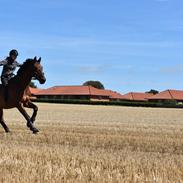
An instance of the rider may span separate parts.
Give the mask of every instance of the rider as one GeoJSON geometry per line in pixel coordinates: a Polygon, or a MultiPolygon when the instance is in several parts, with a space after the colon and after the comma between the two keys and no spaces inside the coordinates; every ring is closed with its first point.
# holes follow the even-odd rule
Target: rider
{"type": "Polygon", "coordinates": [[[9,56],[4,60],[0,61],[0,66],[3,66],[3,68],[1,76],[1,81],[3,85],[5,88],[5,101],[7,101],[8,97],[8,82],[13,76],[14,78],[14,73],[13,73],[18,65],[19,68],[22,65],[20,64],[16,61],[16,59],[18,55],[18,51],[14,49],[9,52],[9,56]]]}

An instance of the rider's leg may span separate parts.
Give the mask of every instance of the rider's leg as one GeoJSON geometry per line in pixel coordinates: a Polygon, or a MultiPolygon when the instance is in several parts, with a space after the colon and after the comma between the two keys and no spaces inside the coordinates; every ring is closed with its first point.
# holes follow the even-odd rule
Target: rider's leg
{"type": "Polygon", "coordinates": [[[8,79],[3,77],[2,79],[1,77],[1,81],[4,87],[4,92],[5,102],[9,101],[8,100],[8,79]]]}

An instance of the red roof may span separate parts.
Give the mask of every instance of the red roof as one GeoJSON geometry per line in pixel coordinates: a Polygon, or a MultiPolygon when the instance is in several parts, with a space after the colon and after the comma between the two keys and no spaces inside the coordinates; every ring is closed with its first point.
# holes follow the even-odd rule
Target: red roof
{"type": "Polygon", "coordinates": [[[37,93],[42,91],[43,90],[45,89],[41,89],[29,87],[29,90],[31,94],[36,95],[37,93]]]}
{"type": "Polygon", "coordinates": [[[108,97],[112,99],[124,99],[124,98],[121,94],[114,91],[108,90],[98,89],[91,86],[55,86],[47,89],[41,90],[35,93],[37,95],[84,95],[99,96],[103,96],[108,97]]]}
{"type": "Polygon", "coordinates": [[[124,99],[123,95],[120,94],[120,93],[110,90],[104,90],[105,93],[112,99],[120,99],[120,100],[124,99]]]}
{"type": "Polygon", "coordinates": [[[109,95],[104,91],[106,90],[100,89],[98,89],[91,86],[88,86],[89,88],[90,95],[99,96],[105,96],[109,97],[109,95]]]}
{"type": "Polygon", "coordinates": [[[149,100],[167,100],[171,99],[178,100],[183,100],[183,91],[181,90],[166,90],[164,91],[159,93],[151,97],[148,97],[149,100]]]}
{"type": "Polygon", "coordinates": [[[128,100],[141,101],[147,101],[147,97],[148,98],[154,95],[155,94],[150,93],[146,93],[134,92],[129,92],[131,93],[126,93],[128,94],[123,95],[124,99],[128,100]]]}
{"type": "Polygon", "coordinates": [[[82,87],[78,86],[55,86],[44,90],[37,93],[37,95],[62,95],[60,94],[65,95],[76,95],[80,93],[80,94],[85,95],[89,95],[89,91],[87,86],[82,87]]]}
{"type": "Polygon", "coordinates": [[[38,95],[86,95],[103,96],[109,96],[104,92],[102,91],[104,90],[97,89],[91,86],[56,86],[49,88],[41,91],[35,94],[38,95]]]}

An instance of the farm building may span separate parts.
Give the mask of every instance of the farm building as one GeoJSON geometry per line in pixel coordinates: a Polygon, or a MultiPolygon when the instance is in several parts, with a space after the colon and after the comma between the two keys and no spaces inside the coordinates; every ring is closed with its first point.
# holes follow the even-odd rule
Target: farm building
{"type": "Polygon", "coordinates": [[[150,93],[146,93],[136,92],[130,92],[128,93],[123,95],[123,99],[125,100],[132,101],[148,101],[147,98],[151,97],[155,94],[150,93]]]}
{"type": "Polygon", "coordinates": [[[39,92],[40,92],[45,89],[41,89],[29,87],[29,94],[33,95],[34,96],[39,92]]]}
{"type": "Polygon", "coordinates": [[[42,91],[43,90],[45,89],[41,89],[29,87],[27,91],[26,90],[27,94],[32,98],[30,99],[36,99],[37,98],[36,95],[37,93],[42,91]]]}
{"type": "Polygon", "coordinates": [[[124,96],[119,93],[111,90],[103,90],[103,92],[107,94],[109,97],[110,101],[121,101],[125,99],[126,98],[122,97],[124,96]]]}
{"type": "Polygon", "coordinates": [[[84,100],[99,101],[103,101],[120,100],[123,98],[122,95],[116,92],[108,90],[97,89],[91,86],[55,86],[50,88],[37,91],[32,90],[32,94],[38,98],[39,99],[51,99],[76,100],[84,100]]]}
{"type": "Polygon", "coordinates": [[[148,101],[157,102],[163,102],[170,101],[183,102],[183,90],[166,90],[164,91],[163,91],[153,96],[149,97],[148,96],[148,101]]]}

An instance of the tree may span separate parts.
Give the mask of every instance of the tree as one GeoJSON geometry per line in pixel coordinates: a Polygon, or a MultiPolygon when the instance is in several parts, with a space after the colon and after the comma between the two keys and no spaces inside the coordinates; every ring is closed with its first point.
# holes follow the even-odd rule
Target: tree
{"type": "Polygon", "coordinates": [[[29,85],[29,86],[33,88],[37,88],[37,87],[34,82],[31,81],[29,85]]]}
{"type": "Polygon", "coordinates": [[[99,81],[85,81],[87,82],[83,83],[83,86],[92,86],[99,89],[104,89],[104,85],[99,81]]]}
{"type": "Polygon", "coordinates": [[[150,89],[152,90],[145,92],[147,93],[158,94],[160,92],[154,89],[150,89]]]}

